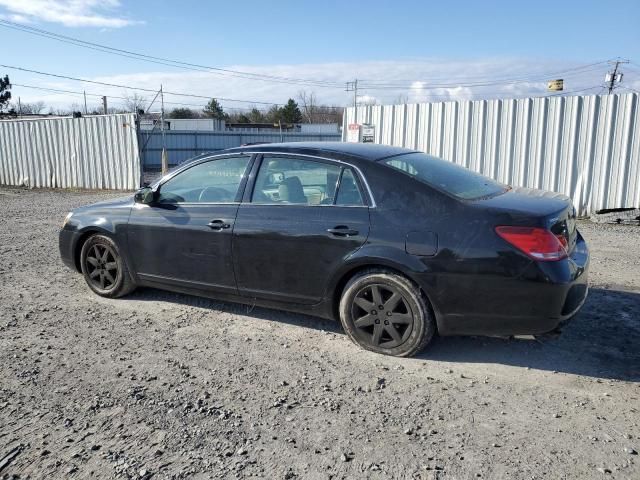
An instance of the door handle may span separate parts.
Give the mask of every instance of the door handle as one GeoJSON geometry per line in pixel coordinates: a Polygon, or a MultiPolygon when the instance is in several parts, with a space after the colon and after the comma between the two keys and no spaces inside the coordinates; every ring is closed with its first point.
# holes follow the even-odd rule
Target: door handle
{"type": "Polygon", "coordinates": [[[327,232],[335,236],[346,237],[358,235],[359,232],[357,230],[351,229],[348,226],[342,225],[335,226],[337,227],[327,229],[327,232]]]}
{"type": "Polygon", "coordinates": [[[223,220],[218,219],[216,220],[212,220],[212,221],[208,223],[208,225],[211,229],[216,230],[228,229],[232,226],[228,223],[227,223],[223,220]]]}

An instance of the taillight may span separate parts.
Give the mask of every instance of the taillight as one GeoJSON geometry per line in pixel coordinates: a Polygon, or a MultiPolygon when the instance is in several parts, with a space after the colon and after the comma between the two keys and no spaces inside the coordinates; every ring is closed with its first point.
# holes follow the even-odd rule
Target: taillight
{"type": "Polygon", "coordinates": [[[542,228],[532,227],[510,226],[498,226],[495,230],[498,235],[509,243],[517,248],[534,260],[543,261],[554,261],[562,259],[567,256],[567,239],[562,235],[555,235],[550,231],[542,228]]]}

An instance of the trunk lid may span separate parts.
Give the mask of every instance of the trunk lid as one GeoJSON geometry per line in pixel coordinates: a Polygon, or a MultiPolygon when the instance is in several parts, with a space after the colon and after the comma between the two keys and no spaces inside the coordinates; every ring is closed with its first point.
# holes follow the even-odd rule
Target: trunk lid
{"type": "Polygon", "coordinates": [[[572,251],[577,241],[576,213],[570,198],[562,194],[540,190],[517,187],[497,196],[472,202],[476,205],[493,211],[497,214],[496,219],[496,225],[503,225],[506,220],[511,225],[544,227],[566,242],[568,254],[572,251]]]}

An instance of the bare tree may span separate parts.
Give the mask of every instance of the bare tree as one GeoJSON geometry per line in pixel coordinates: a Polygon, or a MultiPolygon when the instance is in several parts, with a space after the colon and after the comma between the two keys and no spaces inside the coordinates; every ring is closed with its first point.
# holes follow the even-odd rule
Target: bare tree
{"type": "Polygon", "coordinates": [[[317,102],[316,97],[314,92],[308,93],[304,90],[298,92],[297,97],[299,101],[299,105],[306,123],[316,123],[317,121],[315,118],[317,111],[317,102]]]}
{"type": "Polygon", "coordinates": [[[147,98],[135,92],[131,95],[125,91],[124,96],[124,110],[127,112],[131,112],[136,113],[140,110],[144,111],[147,107],[148,102],[147,98]]]}
{"type": "Polygon", "coordinates": [[[342,124],[343,107],[339,107],[319,104],[316,96],[314,92],[309,93],[303,90],[297,94],[299,107],[301,110],[305,122],[310,123],[335,123],[342,124]]]}
{"type": "Polygon", "coordinates": [[[15,111],[21,114],[42,114],[46,107],[44,101],[36,101],[38,102],[27,103],[20,103],[20,105],[14,103],[11,107],[15,109],[15,111]]]}

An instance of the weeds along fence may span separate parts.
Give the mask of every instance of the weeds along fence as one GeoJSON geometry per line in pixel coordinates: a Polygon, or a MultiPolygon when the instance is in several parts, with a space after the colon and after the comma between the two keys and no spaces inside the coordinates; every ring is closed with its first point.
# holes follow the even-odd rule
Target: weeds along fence
{"type": "Polygon", "coordinates": [[[603,96],[596,95],[472,101],[461,101],[383,106],[364,106],[345,109],[343,140],[347,140],[348,124],[371,124],[374,142],[419,150],[445,159],[491,177],[506,184],[555,191],[571,197],[580,216],[606,209],[640,208],[640,94],[616,94],[603,96]]]}
{"type": "Polygon", "coordinates": [[[73,118],[52,118],[5,120],[0,122],[0,185],[53,188],[71,188],[128,190],[138,188],[141,174],[135,114],[116,114],[73,118]]]}

